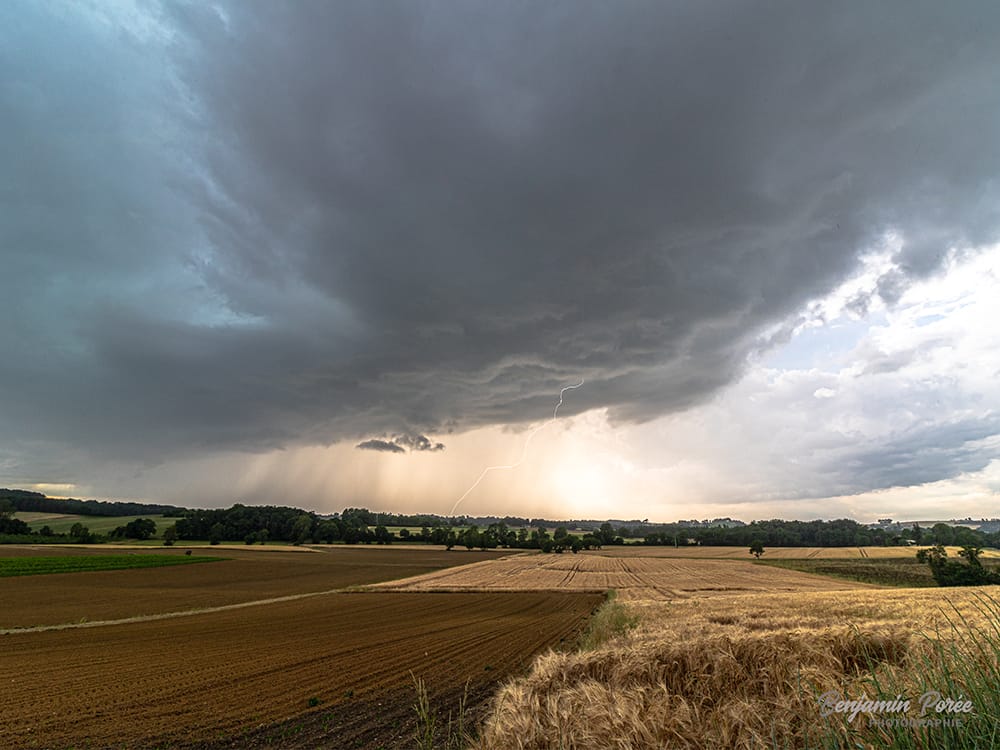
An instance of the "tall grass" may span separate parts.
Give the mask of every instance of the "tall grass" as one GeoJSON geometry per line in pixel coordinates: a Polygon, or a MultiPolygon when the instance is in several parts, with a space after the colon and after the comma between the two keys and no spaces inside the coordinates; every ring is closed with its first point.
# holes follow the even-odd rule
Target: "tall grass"
{"type": "Polygon", "coordinates": [[[971,623],[968,616],[952,605],[944,624],[922,633],[904,670],[892,669],[874,659],[867,660],[865,673],[855,690],[861,690],[854,697],[870,697],[874,700],[891,700],[898,695],[911,699],[912,706],[907,712],[861,715],[848,722],[843,714],[831,714],[817,738],[816,746],[824,748],[899,748],[903,750],[926,750],[934,748],[965,750],[1000,747],[1000,601],[987,592],[973,594],[979,624],[971,623]],[[921,697],[933,693],[958,701],[971,701],[972,713],[937,712],[932,705],[921,715],[921,697]]]}
{"type": "Polygon", "coordinates": [[[630,613],[628,609],[616,599],[616,591],[612,590],[607,593],[606,600],[589,621],[588,628],[580,640],[580,650],[589,651],[597,648],[614,639],[623,635],[638,624],[638,617],[630,613]]]}
{"type": "Polygon", "coordinates": [[[411,671],[411,678],[414,684],[416,699],[414,707],[417,717],[417,725],[414,737],[415,747],[419,750],[463,750],[474,740],[470,733],[468,715],[469,682],[466,682],[455,714],[449,711],[441,735],[438,711],[433,707],[424,679],[416,677],[411,671]]]}

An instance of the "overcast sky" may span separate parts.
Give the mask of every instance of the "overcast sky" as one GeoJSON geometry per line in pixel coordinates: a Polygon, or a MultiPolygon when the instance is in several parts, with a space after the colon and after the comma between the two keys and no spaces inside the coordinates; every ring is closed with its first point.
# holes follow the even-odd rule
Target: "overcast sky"
{"type": "Polygon", "coordinates": [[[458,506],[458,512],[601,518],[781,517],[934,518],[1000,516],[1000,137],[1000,10],[993,3],[609,2],[51,2],[12,0],[0,4],[0,485],[38,488],[55,495],[126,498],[204,506],[251,502],[448,513],[489,465],[518,465],[489,472],[458,506]]]}

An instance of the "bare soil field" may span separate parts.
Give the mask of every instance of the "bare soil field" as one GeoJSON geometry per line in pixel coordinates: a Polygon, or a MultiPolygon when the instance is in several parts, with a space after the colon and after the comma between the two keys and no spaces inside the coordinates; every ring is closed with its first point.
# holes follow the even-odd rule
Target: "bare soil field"
{"type": "Polygon", "coordinates": [[[410,673],[425,679],[432,690],[466,683],[479,692],[527,666],[539,649],[575,638],[583,621],[602,600],[599,596],[521,594],[414,594],[342,593],[261,607],[162,621],[42,633],[3,635],[3,658],[0,662],[0,701],[4,707],[0,748],[142,748],[187,746],[254,734],[282,719],[311,720],[310,745],[338,747],[340,707],[362,701],[373,710],[385,699],[387,705],[368,717],[366,731],[352,730],[368,747],[375,737],[393,737],[404,731],[414,697],[410,673]],[[408,695],[410,700],[389,705],[389,695],[408,695]]]}
{"type": "Polygon", "coordinates": [[[576,554],[523,554],[425,574],[409,579],[381,584],[378,589],[405,591],[586,591],[595,592],[615,589],[624,601],[664,600],[758,592],[837,591],[871,587],[864,584],[753,564],[748,560],[689,559],[632,555],[619,557],[609,553],[576,554]]]}
{"type": "MultiPolygon", "coordinates": [[[[239,547],[224,549],[220,546],[210,548],[213,555],[232,558],[208,564],[136,570],[73,573],[0,579],[0,629],[115,619],[205,608],[291,595],[330,590],[420,574],[454,565],[498,558],[502,553],[383,547],[349,548],[332,546],[317,552],[281,551],[239,547]]],[[[25,547],[0,545],[0,556],[32,555],[36,556],[121,554],[121,550],[65,548],[52,545],[25,547]]],[[[183,548],[132,548],[134,554],[184,554],[183,548]]]]}

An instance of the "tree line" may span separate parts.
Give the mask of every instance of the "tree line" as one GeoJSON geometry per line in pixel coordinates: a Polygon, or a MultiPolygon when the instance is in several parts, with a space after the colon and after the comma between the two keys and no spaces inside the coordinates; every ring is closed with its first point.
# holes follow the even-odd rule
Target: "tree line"
{"type": "Polygon", "coordinates": [[[717,526],[697,529],[679,526],[669,527],[658,533],[646,534],[641,543],[647,545],[683,545],[691,543],[716,546],[744,546],[757,542],[772,547],[818,546],[823,547],[871,546],[898,546],[910,544],[929,545],[933,544],[988,547],[1000,547],[1000,533],[987,533],[971,528],[938,523],[929,528],[916,525],[898,530],[866,526],[850,519],[803,521],[788,521],[775,519],[754,522],[742,526],[728,527],[717,526]]]}
{"type": "MultiPolygon", "coordinates": [[[[390,544],[399,541],[481,549],[514,548],[559,552],[626,544],[658,546],[706,545],[719,546],[747,546],[756,543],[770,547],[818,546],[822,547],[924,545],[1000,547],[1000,531],[990,533],[940,522],[927,529],[914,524],[911,528],[870,527],[849,519],[802,521],[773,519],[747,523],[724,519],[719,523],[681,521],[670,524],[573,522],[574,534],[566,530],[570,524],[513,517],[493,518],[487,522],[465,516],[450,518],[428,514],[386,514],[352,506],[330,517],[288,506],[253,506],[237,504],[225,509],[190,509],[153,504],[54,499],[33,491],[0,489],[0,503],[15,511],[74,513],[99,516],[159,514],[177,518],[164,532],[172,540],[223,542],[252,544],[265,542],[390,544]],[[404,528],[394,534],[389,526],[420,527],[418,532],[404,528]]],[[[156,536],[155,524],[146,518],[111,531],[109,539],[141,539],[156,536]]],[[[19,537],[33,535],[28,525],[9,514],[0,519],[0,537],[19,537]]],[[[81,524],[80,534],[58,535],[44,528],[37,533],[52,542],[63,539],[99,541],[105,537],[92,534],[81,524]]]]}
{"type": "Polygon", "coordinates": [[[150,515],[181,516],[187,509],[175,506],[119,501],[82,500],[70,498],[51,498],[41,493],[23,490],[0,488],[0,501],[8,501],[17,512],[37,512],[108,517],[150,515]]]}

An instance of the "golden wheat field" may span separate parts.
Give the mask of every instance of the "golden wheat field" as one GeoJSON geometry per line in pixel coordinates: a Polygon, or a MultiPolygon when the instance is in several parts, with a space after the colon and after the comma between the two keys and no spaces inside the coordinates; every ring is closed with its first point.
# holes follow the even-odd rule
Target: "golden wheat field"
{"type": "Polygon", "coordinates": [[[614,589],[621,599],[629,601],[659,601],[742,593],[832,591],[869,587],[865,584],[841,581],[825,577],[753,564],[750,560],[691,559],[633,556],[615,556],[611,554],[554,555],[524,554],[462,566],[379,585],[378,588],[407,591],[584,591],[599,592],[614,589]]]}
{"type": "MultiPolygon", "coordinates": [[[[763,559],[869,559],[912,558],[920,547],[898,547],[864,546],[862,547],[766,547],[763,559]]],[[[677,547],[667,546],[633,546],[609,548],[589,553],[617,557],[721,558],[745,560],[751,558],[747,547],[686,545],[677,547]]],[[[1000,550],[982,550],[981,558],[1000,558],[1000,550]]],[[[948,556],[957,557],[961,547],[947,546],[948,556]]]]}
{"type": "MultiPolygon", "coordinates": [[[[989,738],[996,731],[1000,665],[997,633],[1000,597],[990,599],[991,588],[947,589],[886,589],[839,581],[823,591],[821,584],[776,568],[775,577],[747,582],[760,568],[736,561],[588,555],[583,562],[540,560],[533,572],[520,560],[520,575],[540,581],[569,566],[582,579],[605,574],[609,580],[673,576],[676,582],[668,589],[640,585],[623,589],[622,603],[606,604],[622,622],[635,624],[593,650],[539,656],[528,675],[510,680],[495,697],[475,747],[479,750],[520,750],[614,748],[633,750],[734,748],[895,747],[901,733],[911,732],[912,748],[957,747],[963,732],[980,732],[960,747],[993,747],[989,738]],[[878,696],[881,689],[917,697],[929,689],[968,695],[977,709],[964,727],[886,730],[840,716],[821,717],[819,695],[835,693],[849,700],[878,696]],[[685,596],[635,596],[677,590],[685,596]]],[[[452,581],[485,577],[487,566],[516,562],[508,559],[451,571],[452,581]]]]}

